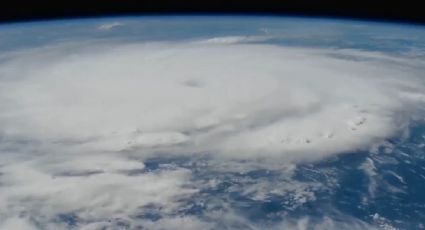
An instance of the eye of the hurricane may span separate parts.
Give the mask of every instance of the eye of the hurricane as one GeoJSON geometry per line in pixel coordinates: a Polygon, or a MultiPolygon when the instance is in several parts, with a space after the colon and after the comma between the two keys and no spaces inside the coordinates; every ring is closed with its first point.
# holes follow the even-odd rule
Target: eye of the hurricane
{"type": "MultiPolygon", "coordinates": [[[[91,32],[85,32],[87,26],[75,26],[82,29],[75,40],[58,40],[47,31],[53,24],[43,24],[36,28],[52,38],[41,45],[5,50],[0,57],[0,229],[174,229],[179,225],[183,229],[329,229],[418,228],[425,211],[422,198],[415,199],[418,208],[414,211],[394,206],[398,201],[423,189],[409,185],[409,179],[420,181],[419,175],[425,175],[425,161],[412,158],[422,150],[424,145],[423,111],[425,100],[424,57],[348,45],[358,42],[353,40],[338,47],[346,38],[326,30],[329,26],[312,21],[325,28],[323,41],[313,40],[294,28],[291,36],[282,32],[281,26],[300,22],[287,22],[277,25],[270,19],[270,28],[257,27],[256,34],[216,36],[210,34],[227,34],[227,30],[199,35],[202,23],[193,25],[195,35],[181,39],[178,28],[189,21],[145,21],[139,19],[101,23],[89,21],[91,32]],[[159,34],[136,34],[151,24],[170,29],[159,34]],[[405,216],[388,210],[404,210],[405,216]],[[410,166],[416,173],[407,172],[410,166]],[[330,41],[341,42],[329,46],[330,41]]],[[[221,24],[201,18],[214,30],[219,30],[221,24]]],[[[363,32],[353,25],[350,31],[338,24],[345,33],[363,32]]],[[[418,37],[418,44],[425,44],[423,31],[418,37]]]]}

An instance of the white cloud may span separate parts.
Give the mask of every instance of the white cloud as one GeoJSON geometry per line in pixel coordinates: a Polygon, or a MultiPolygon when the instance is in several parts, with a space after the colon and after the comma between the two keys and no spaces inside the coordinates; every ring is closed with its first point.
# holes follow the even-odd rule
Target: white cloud
{"type": "Polygon", "coordinates": [[[109,23],[106,23],[99,26],[98,27],[98,28],[96,29],[101,30],[107,31],[112,29],[116,27],[118,27],[124,25],[123,23],[119,22],[113,22],[109,23]]]}
{"type": "MultiPolygon", "coordinates": [[[[57,215],[71,213],[86,221],[93,222],[105,221],[109,219],[127,217],[137,214],[143,206],[153,204],[161,207],[164,212],[169,212],[178,207],[178,200],[190,195],[197,190],[182,187],[189,180],[190,172],[182,169],[168,170],[163,170],[159,172],[146,172],[133,175],[128,174],[128,170],[143,169],[143,163],[139,166],[137,161],[126,160],[121,156],[109,156],[105,154],[84,156],[84,154],[72,155],[65,155],[57,153],[49,155],[27,156],[26,160],[20,159],[14,162],[2,159],[7,165],[2,166],[3,177],[1,181],[2,189],[0,193],[0,219],[5,220],[4,226],[15,224],[26,226],[27,221],[17,221],[16,214],[44,224],[53,222],[57,215]]],[[[41,227],[47,230],[47,226],[41,227]]]]}
{"type": "Polygon", "coordinates": [[[1,224],[0,225],[0,229],[9,230],[9,229],[18,230],[36,230],[36,228],[29,223],[28,222],[27,220],[21,218],[15,217],[8,219],[1,224]]]}
{"type": "MultiPolygon", "coordinates": [[[[163,213],[171,213],[179,207],[181,199],[197,192],[189,186],[192,172],[177,167],[148,173],[142,160],[153,154],[196,154],[209,153],[215,160],[232,165],[226,159],[256,160],[261,158],[288,161],[310,161],[334,154],[370,147],[372,143],[390,137],[405,127],[410,112],[423,106],[424,81],[420,79],[423,73],[418,60],[411,60],[407,66],[405,59],[360,52],[278,47],[267,45],[241,44],[246,38],[220,39],[215,38],[214,42],[197,42],[134,44],[110,44],[97,47],[95,43],[57,45],[3,56],[0,66],[0,127],[1,133],[0,152],[0,228],[29,229],[33,228],[52,229],[68,228],[54,221],[58,214],[73,213],[83,220],[79,228],[94,229],[112,225],[108,220],[115,218],[129,219],[132,224],[137,222],[135,217],[143,206],[154,204],[160,206],[163,213]],[[346,55],[344,59],[329,54],[346,55]]],[[[208,229],[210,224],[193,217],[170,216],[157,221],[142,223],[153,228],[172,228],[177,225],[189,229],[208,229]]],[[[294,202],[298,204],[315,199],[311,184],[278,187],[276,194],[294,193],[294,202]]],[[[266,192],[273,184],[265,183],[243,188],[254,198],[264,199],[266,192]]],[[[307,220],[287,224],[301,229],[311,223],[307,220]]],[[[323,229],[344,224],[324,221],[323,229]]],[[[240,168],[251,167],[249,161],[240,168]]]]}
{"type": "Polygon", "coordinates": [[[269,40],[276,37],[272,36],[267,36],[263,35],[261,36],[235,36],[217,37],[211,38],[199,41],[199,43],[204,44],[234,44],[243,43],[256,42],[260,42],[269,40]]]}
{"type": "Polygon", "coordinates": [[[176,227],[187,230],[214,229],[212,224],[210,223],[204,222],[198,219],[199,218],[189,217],[176,217],[174,218],[165,218],[161,220],[154,222],[145,222],[144,224],[148,229],[157,230],[170,229],[175,229],[176,227]]]}
{"type": "MultiPolygon", "coordinates": [[[[134,149],[150,152],[163,148],[172,149],[176,152],[201,152],[210,151],[217,155],[240,158],[264,156],[309,159],[365,147],[376,140],[393,135],[400,128],[397,111],[409,109],[404,106],[404,100],[412,100],[404,95],[420,95],[424,83],[408,72],[403,72],[399,66],[381,60],[362,62],[336,59],[328,56],[329,51],[287,48],[263,45],[218,45],[189,43],[185,44],[158,43],[137,45],[116,45],[107,50],[86,52],[80,50],[70,54],[60,53],[61,48],[68,51],[66,47],[56,47],[53,54],[37,53],[36,60],[22,54],[31,69],[21,68],[11,72],[11,67],[17,62],[23,64],[19,56],[2,65],[1,69],[7,70],[8,78],[18,80],[3,80],[1,93],[2,113],[0,120],[4,136],[11,138],[23,137],[47,143],[76,143],[70,146],[86,149],[114,151],[134,149]],[[406,93],[406,87],[415,88],[415,92],[406,93]]],[[[357,59],[362,59],[361,54],[355,53],[357,59]]]]}
{"type": "MultiPolygon", "coordinates": [[[[304,217],[297,219],[292,219],[283,221],[274,229],[284,229],[305,230],[309,229],[320,230],[331,230],[335,229],[346,230],[374,230],[381,229],[357,219],[349,217],[344,216],[341,220],[335,220],[329,217],[325,217],[320,219],[312,219],[308,217],[304,217]]],[[[393,229],[395,228],[387,228],[389,229],[393,229]]],[[[384,226],[379,226],[382,227],[384,226]]]]}

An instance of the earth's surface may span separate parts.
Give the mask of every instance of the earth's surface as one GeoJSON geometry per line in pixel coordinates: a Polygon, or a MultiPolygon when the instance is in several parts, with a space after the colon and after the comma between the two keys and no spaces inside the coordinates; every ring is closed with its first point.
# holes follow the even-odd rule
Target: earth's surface
{"type": "Polygon", "coordinates": [[[425,229],[425,26],[328,19],[315,19],[268,17],[189,17],[147,17],[88,19],[6,24],[0,26],[0,230],[44,229],[364,229],[425,229]]]}

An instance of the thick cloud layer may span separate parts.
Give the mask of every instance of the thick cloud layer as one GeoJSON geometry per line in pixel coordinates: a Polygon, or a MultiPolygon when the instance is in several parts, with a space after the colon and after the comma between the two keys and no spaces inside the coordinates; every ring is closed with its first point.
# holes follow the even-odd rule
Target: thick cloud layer
{"type": "MultiPolygon", "coordinates": [[[[285,162],[312,161],[334,154],[368,148],[372,143],[392,136],[404,129],[415,110],[424,103],[424,82],[419,79],[423,71],[423,62],[358,51],[292,48],[255,44],[241,44],[234,40],[213,38],[202,42],[125,44],[106,44],[95,46],[91,43],[58,45],[3,55],[0,65],[0,129],[1,133],[0,178],[0,229],[65,229],[69,227],[57,219],[65,214],[68,221],[75,217],[82,221],[79,226],[84,229],[99,229],[105,226],[112,226],[113,219],[122,218],[132,222],[145,206],[159,206],[164,213],[175,213],[182,200],[197,192],[196,185],[191,184],[191,172],[187,169],[172,167],[157,171],[144,171],[144,159],[154,155],[207,155],[218,161],[232,159],[254,161],[258,159],[275,159],[285,162]]],[[[172,227],[181,224],[187,229],[208,229],[209,224],[195,218],[174,216],[154,223],[143,223],[154,229],[159,226],[172,227]]],[[[308,226],[307,220],[296,225],[308,226]]],[[[288,226],[296,223],[281,223],[288,226]]]]}
{"type": "Polygon", "coordinates": [[[14,139],[22,138],[40,141],[44,144],[67,143],[72,147],[105,151],[115,151],[139,149],[141,153],[164,148],[173,152],[208,152],[223,156],[241,158],[266,156],[306,158],[354,150],[365,146],[378,138],[386,138],[399,129],[401,124],[397,112],[405,109],[404,100],[413,99],[405,96],[415,90],[421,95],[423,84],[392,62],[379,59],[364,62],[361,55],[354,56],[360,60],[350,60],[349,51],[345,59],[335,59],[333,51],[293,49],[274,46],[256,45],[143,44],[115,46],[101,50],[84,50],[70,51],[68,47],[47,48],[20,55],[2,65],[2,88],[0,97],[2,109],[0,121],[4,138],[14,139]]]}

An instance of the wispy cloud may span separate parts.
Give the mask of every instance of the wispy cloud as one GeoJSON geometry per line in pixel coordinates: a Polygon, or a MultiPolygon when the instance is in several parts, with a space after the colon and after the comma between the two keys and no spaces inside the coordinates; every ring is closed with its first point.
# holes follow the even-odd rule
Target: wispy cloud
{"type": "Polygon", "coordinates": [[[277,37],[273,36],[265,35],[261,35],[259,36],[233,36],[219,37],[209,38],[204,40],[198,41],[199,43],[210,44],[231,44],[246,43],[259,42],[263,42],[277,37]]]}
{"type": "Polygon", "coordinates": [[[102,30],[105,31],[110,30],[116,27],[123,26],[124,24],[125,23],[117,22],[112,22],[110,23],[106,23],[101,25],[97,27],[98,30],[102,30]]]}

